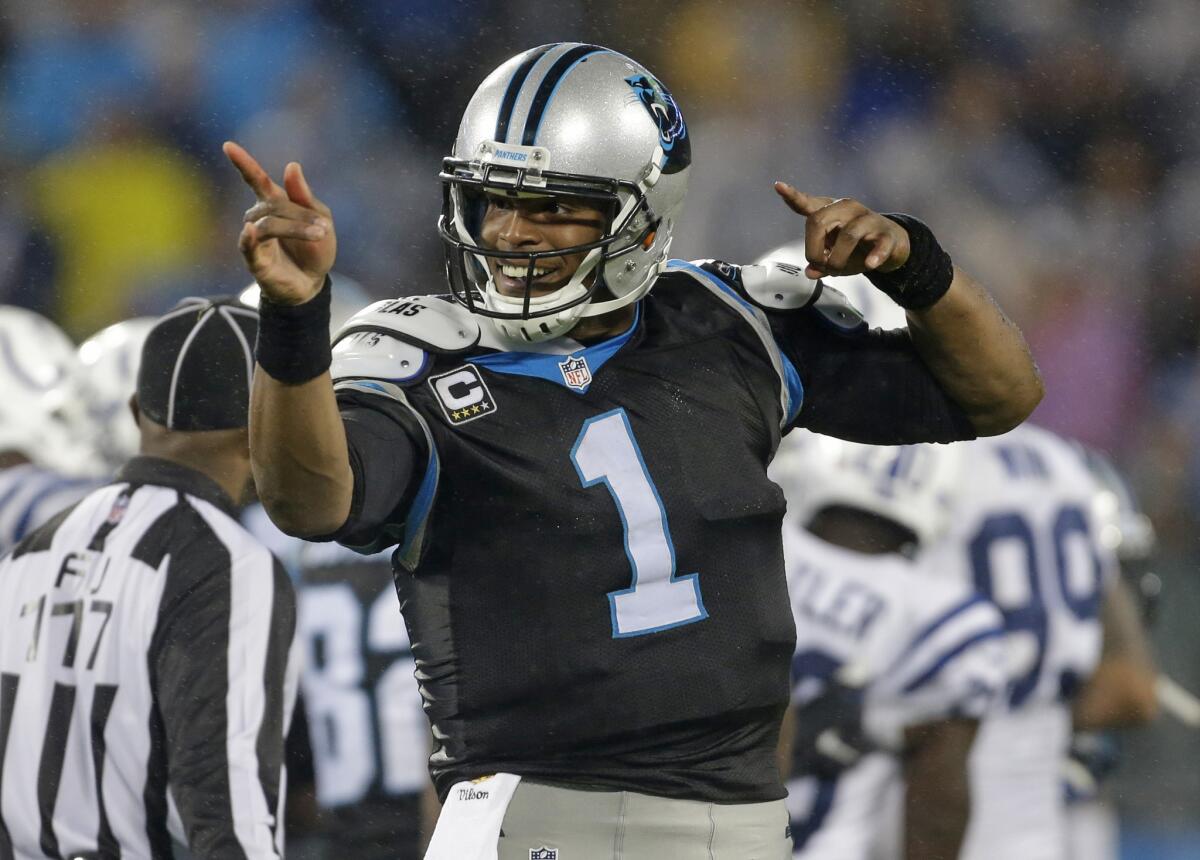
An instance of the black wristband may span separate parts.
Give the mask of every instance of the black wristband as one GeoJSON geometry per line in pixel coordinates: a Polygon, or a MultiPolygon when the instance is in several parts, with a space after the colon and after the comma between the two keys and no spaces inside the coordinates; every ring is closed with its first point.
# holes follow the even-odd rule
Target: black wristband
{"type": "Polygon", "coordinates": [[[910,251],[908,260],[897,269],[886,273],[870,271],[864,273],[873,285],[906,309],[920,310],[933,305],[949,290],[953,279],[953,264],[949,255],[939,244],[930,229],[922,222],[908,215],[888,213],[884,216],[900,224],[909,235],[910,251]]]}
{"type": "Polygon", "coordinates": [[[280,304],[272,302],[260,292],[259,307],[260,318],[255,353],[257,362],[267,374],[277,381],[290,385],[298,385],[317,377],[329,369],[332,361],[330,335],[331,279],[327,276],[321,291],[307,302],[297,305],[280,304]]]}

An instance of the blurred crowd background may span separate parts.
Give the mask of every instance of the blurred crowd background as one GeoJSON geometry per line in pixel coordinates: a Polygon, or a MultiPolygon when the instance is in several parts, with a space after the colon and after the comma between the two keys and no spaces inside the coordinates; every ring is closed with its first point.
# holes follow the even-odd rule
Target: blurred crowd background
{"type": "MultiPolygon", "coordinates": [[[[441,195],[436,176],[469,95],[486,71],[523,48],[555,40],[596,41],[642,60],[672,88],[692,131],[694,158],[689,202],[674,247],[676,255],[746,262],[802,233],[802,222],[779,203],[769,184],[778,177],[812,193],[858,197],[880,211],[907,211],[927,221],[958,261],[984,281],[1025,331],[1045,376],[1048,393],[1034,420],[1110,453],[1129,474],[1159,530],[1165,601],[1154,633],[1162,667],[1193,690],[1200,684],[1200,334],[1200,97],[1200,10],[1194,0],[679,0],[669,4],[572,0],[0,0],[0,302],[28,306],[53,317],[78,339],[129,315],[164,311],[183,295],[235,291],[248,281],[235,246],[242,214],[253,198],[219,151],[222,140],[237,139],[278,177],[286,160],[301,160],[312,186],[335,212],[340,242],[338,269],[378,296],[445,290],[435,224],[441,195]]],[[[1127,762],[1117,784],[1126,826],[1126,857],[1160,857],[1200,835],[1200,739],[1166,719],[1126,741],[1127,762]]]]}

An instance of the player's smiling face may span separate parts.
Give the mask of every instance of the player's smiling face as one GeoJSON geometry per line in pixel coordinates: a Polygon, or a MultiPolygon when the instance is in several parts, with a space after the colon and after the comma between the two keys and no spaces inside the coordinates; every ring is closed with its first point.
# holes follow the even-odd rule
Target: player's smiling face
{"type": "MultiPolygon", "coordinates": [[[[601,240],[607,221],[606,213],[583,198],[544,197],[514,198],[489,194],[480,232],[481,244],[488,249],[533,253],[584,245],[601,240]]],[[[588,252],[578,252],[560,256],[540,258],[534,270],[532,296],[546,295],[564,286],[576,271],[588,252]]],[[[521,259],[505,260],[488,258],[489,269],[497,289],[503,295],[524,296],[529,264],[521,259]]]]}

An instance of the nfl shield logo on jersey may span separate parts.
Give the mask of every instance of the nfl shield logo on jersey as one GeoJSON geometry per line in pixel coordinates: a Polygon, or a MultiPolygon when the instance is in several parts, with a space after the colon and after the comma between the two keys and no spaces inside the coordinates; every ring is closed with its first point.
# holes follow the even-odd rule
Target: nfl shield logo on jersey
{"type": "Polygon", "coordinates": [[[558,860],[559,856],[558,849],[543,847],[536,849],[530,849],[529,856],[531,860],[558,860]]]}
{"type": "Polygon", "coordinates": [[[570,356],[558,365],[567,386],[582,391],[586,389],[592,380],[591,374],[585,356],[570,356]]]}
{"type": "Polygon", "coordinates": [[[115,526],[119,524],[123,518],[129,506],[132,495],[123,491],[115,500],[106,518],[105,523],[110,526],[115,526]]]}

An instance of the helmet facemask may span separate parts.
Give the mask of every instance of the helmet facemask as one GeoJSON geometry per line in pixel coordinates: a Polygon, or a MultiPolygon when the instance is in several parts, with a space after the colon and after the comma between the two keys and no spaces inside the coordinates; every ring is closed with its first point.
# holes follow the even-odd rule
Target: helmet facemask
{"type": "Polygon", "coordinates": [[[655,245],[655,232],[659,222],[649,207],[642,185],[605,177],[590,177],[494,163],[494,156],[525,155],[530,162],[550,160],[546,150],[494,143],[481,146],[481,157],[475,160],[445,159],[441,177],[444,193],[439,232],[446,246],[447,275],[454,297],[472,312],[494,319],[501,332],[514,339],[540,341],[566,334],[581,317],[602,314],[631,303],[645,294],[658,271],[649,272],[643,283],[613,288],[613,271],[625,264],[622,258],[655,245]],[[489,197],[581,200],[607,214],[600,238],[590,243],[532,252],[506,251],[485,247],[481,239],[481,228],[489,197]],[[566,284],[537,296],[536,271],[539,261],[581,254],[585,255],[566,284]],[[524,288],[518,296],[502,293],[497,285],[489,262],[509,261],[525,269],[524,288]]]}

